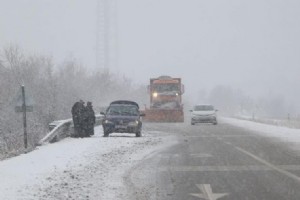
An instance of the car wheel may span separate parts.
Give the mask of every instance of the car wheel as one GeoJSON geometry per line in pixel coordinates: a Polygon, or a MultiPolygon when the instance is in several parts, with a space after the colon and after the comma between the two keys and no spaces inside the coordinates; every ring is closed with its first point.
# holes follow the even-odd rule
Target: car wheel
{"type": "Polygon", "coordinates": [[[191,122],[191,125],[195,125],[195,123],[191,122]]]}
{"type": "Polygon", "coordinates": [[[219,123],[215,122],[214,121],[213,125],[217,125],[219,123]]]}
{"type": "Polygon", "coordinates": [[[136,137],[141,137],[142,136],[141,131],[137,131],[139,132],[136,132],[136,137]]]}

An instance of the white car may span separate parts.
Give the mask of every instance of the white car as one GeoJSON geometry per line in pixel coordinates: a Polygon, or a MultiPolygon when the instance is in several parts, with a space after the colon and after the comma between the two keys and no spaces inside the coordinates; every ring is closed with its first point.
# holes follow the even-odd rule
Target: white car
{"type": "Polygon", "coordinates": [[[211,123],[215,125],[217,125],[217,110],[213,107],[215,106],[209,105],[195,105],[193,109],[194,110],[190,110],[191,114],[191,125],[195,125],[197,123],[211,123]]]}

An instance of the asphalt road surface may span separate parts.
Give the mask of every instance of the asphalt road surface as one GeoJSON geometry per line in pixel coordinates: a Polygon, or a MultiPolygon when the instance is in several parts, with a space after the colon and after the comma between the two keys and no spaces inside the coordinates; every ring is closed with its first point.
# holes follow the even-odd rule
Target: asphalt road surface
{"type": "Polygon", "coordinates": [[[145,124],[144,127],[153,136],[162,134],[169,135],[174,135],[177,141],[176,145],[164,149],[149,156],[129,171],[125,179],[127,188],[131,193],[131,199],[182,200],[293,200],[300,200],[300,158],[299,153],[290,149],[286,143],[277,140],[271,137],[265,137],[259,136],[250,131],[235,127],[228,124],[220,123],[218,125],[202,124],[192,126],[188,124],[145,124]]]}

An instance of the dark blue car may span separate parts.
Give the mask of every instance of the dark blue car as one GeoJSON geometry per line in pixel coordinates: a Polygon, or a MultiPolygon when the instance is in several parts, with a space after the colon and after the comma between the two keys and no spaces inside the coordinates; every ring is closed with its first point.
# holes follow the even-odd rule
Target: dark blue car
{"type": "Polygon", "coordinates": [[[106,113],[101,112],[104,116],[104,118],[102,124],[104,132],[104,137],[108,137],[110,133],[135,133],[137,138],[141,136],[141,132],[142,126],[141,116],[145,116],[145,114],[139,112],[139,106],[136,102],[124,100],[118,100],[120,101],[115,101],[110,104],[106,111],[106,113]]]}

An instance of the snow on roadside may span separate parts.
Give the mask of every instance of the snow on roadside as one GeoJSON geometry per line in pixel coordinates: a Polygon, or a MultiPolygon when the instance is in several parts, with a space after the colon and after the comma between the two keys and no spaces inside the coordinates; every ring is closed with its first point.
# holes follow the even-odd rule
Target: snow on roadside
{"type": "Polygon", "coordinates": [[[294,129],[285,127],[281,127],[273,125],[269,125],[250,121],[237,119],[233,118],[221,118],[222,123],[227,123],[238,127],[245,128],[249,130],[255,131],[255,134],[258,134],[262,136],[271,137],[277,138],[285,142],[298,143],[300,143],[300,129],[294,129]]]}
{"type": "Polygon", "coordinates": [[[167,145],[170,140],[164,137],[153,137],[146,133],[141,138],[137,138],[132,134],[115,134],[107,138],[102,137],[102,131],[101,127],[97,127],[95,131],[95,137],[79,139],[69,138],[58,143],[41,146],[36,150],[28,154],[24,154],[17,157],[5,160],[0,162],[0,175],[1,179],[0,188],[0,199],[8,200],[25,199],[43,199],[47,200],[58,199],[105,199],[103,200],[129,199],[123,178],[127,170],[148,155],[167,145]]]}

